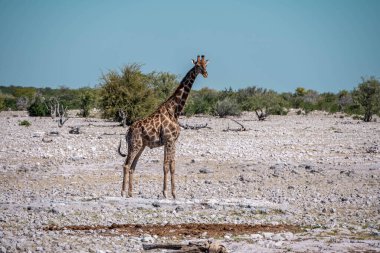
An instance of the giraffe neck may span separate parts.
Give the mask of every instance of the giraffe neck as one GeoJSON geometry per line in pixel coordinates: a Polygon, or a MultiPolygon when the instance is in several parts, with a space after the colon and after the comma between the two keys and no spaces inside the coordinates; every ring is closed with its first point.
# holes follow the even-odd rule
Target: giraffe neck
{"type": "Polygon", "coordinates": [[[171,97],[169,98],[170,102],[169,104],[173,107],[175,117],[178,118],[184,107],[195,79],[198,74],[196,67],[193,67],[186,75],[182,80],[177,88],[171,97]]]}

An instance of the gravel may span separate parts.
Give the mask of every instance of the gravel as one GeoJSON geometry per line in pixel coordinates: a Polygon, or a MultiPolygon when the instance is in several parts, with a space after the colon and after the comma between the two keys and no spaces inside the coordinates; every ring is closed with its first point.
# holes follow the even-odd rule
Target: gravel
{"type": "Polygon", "coordinates": [[[380,139],[380,124],[376,122],[365,123],[349,118],[317,112],[306,115],[270,116],[266,121],[259,122],[253,113],[245,113],[237,119],[250,131],[236,132],[223,132],[231,122],[227,119],[208,117],[180,118],[181,122],[188,125],[207,124],[211,129],[182,130],[176,146],[176,188],[177,200],[162,198],[163,171],[163,148],[146,149],[137,164],[133,186],[133,198],[120,198],[123,158],[116,153],[119,140],[123,140],[122,149],[126,152],[124,135],[126,130],[115,123],[99,119],[70,118],[61,129],[52,118],[30,118],[23,112],[0,112],[0,119],[0,216],[0,252],[66,252],[140,252],[144,243],[166,243],[205,239],[219,240],[231,252],[276,252],[289,251],[306,252],[310,251],[339,252],[354,249],[378,251],[380,247],[380,165],[379,147],[380,139]],[[227,233],[221,238],[209,238],[207,233],[197,238],[155,236],[151,233],[139,236],[124,234],[116,230],[105,231],[97,230],[78,231],[74,230],[50,231],[44,230],[47,226],[98,225],[110,226],[114,224],[164,224],[211,223],[297,225],[302,229],[298,232],[282,231],[264,231],[254,234],[242,236],[227,233]],[[18,121],[27,120],[32,123],[30,127],[19,126],[18,121]],[[69,134],[70,129],[80,126],[81,134],[69,134]]]}

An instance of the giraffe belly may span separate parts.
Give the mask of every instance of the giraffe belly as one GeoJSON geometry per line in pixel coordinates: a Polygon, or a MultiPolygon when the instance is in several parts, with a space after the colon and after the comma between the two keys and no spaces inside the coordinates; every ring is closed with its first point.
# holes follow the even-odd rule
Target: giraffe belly
{"type": "Polygon", "coordinates": [[[152,149],[153,148],[159,147],[164,145],[164,143],[158,142],[150,142],[146,144],[148,145],[147,146],[152,149]]]}

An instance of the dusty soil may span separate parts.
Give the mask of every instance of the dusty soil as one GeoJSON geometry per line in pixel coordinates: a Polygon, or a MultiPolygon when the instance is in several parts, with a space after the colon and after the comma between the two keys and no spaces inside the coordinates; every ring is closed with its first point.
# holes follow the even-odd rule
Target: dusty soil
{"type": "Polygon", "coordinates": [[[120,139],[124,140],[125,129],[112,122],[96,119],[70,118],[61,129],[52,118],[32,118],[21,112],[0,112],[0,252],[143,252],[142,243],[180,243],[192,241],[215,240],[226,246],[228,252],[380,252],[380,122],[365,123],[340,115],[331,115],[321,112],[304,115],[272,116],[263,122],[257,121],[255,115],[246,113],[236,119],[249,130],[241,132],[222,130],[240,127],[231,120],[212,117],[180,118],[183,124],[194,125],[207,123],[208,128],[197,130],[182,130],[176,149],[176,170],[177,200],[162,198],[163,171],[163,148],[146,149],[137,164],[132,198],[120,197],[123,159],[116,151],[120,139]],[[80,126],[81,134],[69,134],[70,128],[80,126]],[[31,127],[19,126],[21,120],[31,121],[31,127]]]}
{"type": "MultiPolygon", "coordinates": [[[[282,225],[257,225],[235,224],[202,224],[187,223],[172,225],[168,224],[164,225],[159,225],[151,224],[153,225],[130,224],[113,224],[109,226],[102,226],[96,225],[90,226],[76,225],[60,227],[52,225],[45,227],[44,230],[49,231],[54,231],[71,230],[78,231],[97,230],[101,230],[100,233],[105,235],[110,234],[108,230],[115,230],[117,235],[124,234],[136,236],[142,236],[145,234],[153,234],[159,236],[168,236],[170,237],[175,236],[180,239],[184,239],[189,236],[197,238],[201,238],[205,234],[214,238],[219,238],[224,236],[227,234],[231,234],[235,236],[246,234],[252,234],[265,232],[278,233],[289,232],[298,233],[302,231],[300,227],[292,225],[280,224],[282,225]]],[[[115,232],[111,234],[115,236],[115,232]]]]}

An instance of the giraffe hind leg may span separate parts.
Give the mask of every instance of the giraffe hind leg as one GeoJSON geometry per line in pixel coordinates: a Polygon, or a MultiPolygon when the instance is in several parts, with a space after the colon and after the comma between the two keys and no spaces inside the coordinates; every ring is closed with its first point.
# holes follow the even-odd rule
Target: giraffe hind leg
{"type": "Polygon", "coordinates": [[[128,155],[125,163],[123,169],[123,179],[121,195],[123,197],[127,196],[126,191],[127,177],[127,173],[129,174],[128,191],[128,197],[132,197],[132,191],[133,175],[137,161],[139,157],[144,149],[144,147],[138,146],[128,151],[128,155]]]}
{"type": "Polygon", "coordinates": [[[174,174],[175,170],[175,164],[174,160],[175,152],[175,143],[173,142],[168,142],[170,143],[166,143],[165,147],[164,156],[164,175],[163,194],[166,199],[167,197],[167,176],[170,168],[171,178],[171,190],[173,198],[175,198],[175,181],[174,183],[175,178],[174,174]]]}
{"type": "Polygon", "coordinates": [[[142,153],[145,147],[141,147],[134,159],[132,165],[129,170],[129,179],[128,196],[131,197],[132,197],[132,186],[133,178],[133,174],[135,170],[138,160],[142,153]]]}

